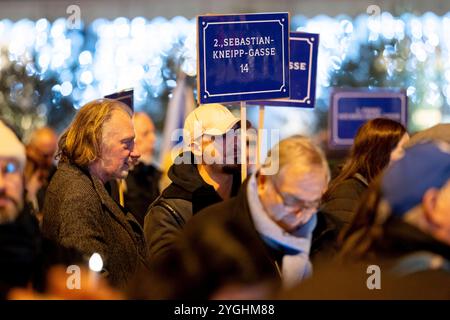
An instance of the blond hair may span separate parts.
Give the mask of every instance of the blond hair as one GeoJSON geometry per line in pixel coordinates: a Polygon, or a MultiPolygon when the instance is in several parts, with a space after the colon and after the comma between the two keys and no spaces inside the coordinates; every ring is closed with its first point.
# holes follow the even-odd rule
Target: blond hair
{"type": "Polygon", "coordinates": [[[79,166],[85,168],[93,162],[100,156],[103,127],[106,122],[109,121],[114,110],[122,110],[132,116],[132,112],[130,108],[120,101],[108,99],[98,99],[85,104],[79,111],[70,125],[60,138],[58,144],[58,151],[57,156],[61,162],[68,162],[79,166]]]}

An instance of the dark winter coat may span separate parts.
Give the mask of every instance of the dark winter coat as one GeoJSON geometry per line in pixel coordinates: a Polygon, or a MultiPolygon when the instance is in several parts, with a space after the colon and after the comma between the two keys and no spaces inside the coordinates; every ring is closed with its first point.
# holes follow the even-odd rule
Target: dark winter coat
{"type": "MultiPolygon", "coordinates": [[[[132,213],[141,226],[144,226],[144,221],[149,205],[160,195],[159,184],[161,173],[154,165],[146,165],[142,163],[138,163],[129,173],[125,180],[126,186],[126,190],[124,193],[124,203],[126,210],[132,213]]],[[[109,185],[111,195],[116,202],[120,201],[118,185],[116,181],[112,181],[109,185]]]]}
{"type": "Polygon", "coordinates": [[[311,252],[311,258],[313,262],[332,259],[339,249],[337,242],[338,236],[343,229],[350,224],[356,213],[357,208],[362,197],[368,186],[366,180],[359,175],[356,175],[339,183],[323,202],[317,214],[317,225],[314,231],[311,252]]]}

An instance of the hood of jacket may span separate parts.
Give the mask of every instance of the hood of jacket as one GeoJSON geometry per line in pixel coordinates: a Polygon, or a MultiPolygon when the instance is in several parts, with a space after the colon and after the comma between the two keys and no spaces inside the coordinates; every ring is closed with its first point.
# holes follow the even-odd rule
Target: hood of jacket
{"type": "MultiPolygon", "coordinates": [[[[178,198],[190,201],[192,202],[193,194],[209,194],[213,193],[217,194],[213,187],[204,181],[199,172],[197,166],[194,162],[194,155],[190,152],[186,152],[179,155],[175,161],[175,162],[180,164],[174,164],[169,168],[168,176],[172,182],[162,193],[163,197],[168,198],[178,198]],[[192,160],[188,163],[183,163],[182,159],[188,159],[192,160]]],[[[232,196],[236,195],[239,189],[240,183],[240,174],[236,173],[233,177],[232,196]]]]}
{"type": "Polygon", "coordinates": [[[173,198],[177,198],[192,201],[193,193],[200,189],[208,190],[215,192],[212,186],[208,185],[202,178],[199,173],[197,166],[194,162],[194,157],[189,151],[178,156],[174,163],[181,162],[178,164],[173,164],[168,171],[168,176],[172,182],[162,193],[163,197],[168,199],[173,198]],[[180,158],[189,159],[189,156],[191,160],[190,163],[183,163],[180,158]]]}

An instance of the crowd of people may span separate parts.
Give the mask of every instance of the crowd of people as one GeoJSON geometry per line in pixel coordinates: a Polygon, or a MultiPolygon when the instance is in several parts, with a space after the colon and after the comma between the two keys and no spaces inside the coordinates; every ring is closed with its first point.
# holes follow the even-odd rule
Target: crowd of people
{"type": "Polygon", "coordinates": [[[100,99],[89,102],[80,109],[70,125],[59,137],[51,128],[42,128],[32,133],[26,147],[6,122],[0,120],[0,298],[7,299],[83,298],[91,299],[191,299],[428,298],[450,299],[450,125],[442,124],[410,136],[404,126],[392,120],[381,118],[370,120],[359,128],[348,156],[337,175],[332,178],[326,155],[309,137],[296,135],[283,139],[273,146],[260,166],[252,167],[246,177],[241,177],[240,130],[241,120],[221,104],[200,105],[185,118],[183,136],[183,149],[168,171],[171,184],[161,190],[159,184],[162,174],[153,161],[155,141],[155,125],[147,114],[133,111],[119,100],[100,99]]]}

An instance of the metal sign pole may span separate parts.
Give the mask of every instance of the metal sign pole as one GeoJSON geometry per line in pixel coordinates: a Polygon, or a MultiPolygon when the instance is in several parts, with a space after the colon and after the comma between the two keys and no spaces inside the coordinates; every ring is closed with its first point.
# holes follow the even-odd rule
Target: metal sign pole
{"type": "Polygon", "coordinates": [[[247,175],[247,141],[246,114],[246,103],[245,101],[241,101],[240,105],[241,119],[241,178],[242,182],[246,179],[247,175]]]}

